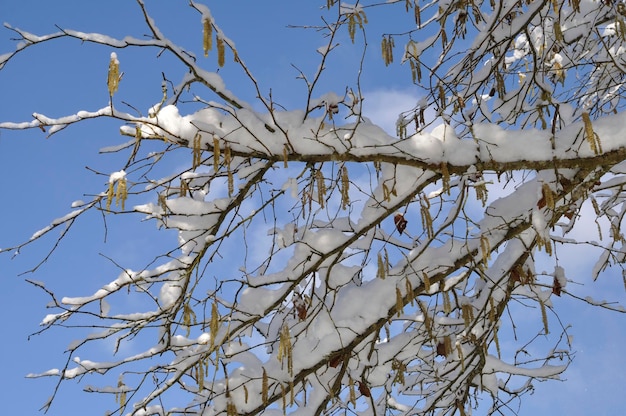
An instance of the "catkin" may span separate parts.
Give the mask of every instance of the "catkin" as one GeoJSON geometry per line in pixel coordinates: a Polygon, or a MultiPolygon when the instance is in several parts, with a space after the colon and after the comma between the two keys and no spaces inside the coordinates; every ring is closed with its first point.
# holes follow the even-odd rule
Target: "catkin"
{"type": "Polygon", "coordinates": [[[481,235],[480,240],[480,244],[482,257],[482,261],[486,263],[489,260],[491,252],[490,245],[488,238],[484,235],[481,235]]]}
{"type": "Polygon", "coordinates": [[[450,195],[450,174],[448,168],[448,166],[446,162],[442,162],[441,165],[442,185],[443,189],[446,194],[450,195]]]}
{"type": "Polygon", "coordinates": [[[208,19],[204,19],[203,22],[203,44],[204,56],[206,57],[208,56],[208,52],[212,49],[212,27],[211,23],[208,19]]]}
{"type": "Polygon", "coordinates": [[[317,189],[318,202],[321,208],[324,208],[325,202],[324,204],[326,193],[326,189],[324,177],[322,172],[321,169],[317,169],[315,173],[315,177],[316,181],[317,189]]]}
{"type": "Polygon", "coordinates": [[[217,43],[218,63],[219,67],[223,67],[225,62],[225,44],[224,39],[218,36],[217,39],[217,43]]]}
{"type": "Polygon", "coordinates": [[[539,300],[542,318],[542,320],[544,327],[545,335],[548,335],[549,333],[548,321],[546,307],[543,301],[539,300]]]}
{"type": "Polygon", "coordinates": [[[351,376],[350,378],[349,376],[349,400],[352,405],[356,407],[356,394],[354,381],[351,376]]]}
{"type": "Polygon", "coordinates": [[[345,165],[340,168],[341,186],[341,197],[342,201],[341,202],[343,211],[347,208],[350,203],[349,192],[349,180],[347,167],[345,165]]]}
{"type": "Polygon", "coordinates": [[[198,167],[201,163],[201,157],[202,153],[201,144],[201,134],[197,132],[195,136],[194,136],[192,149],[193,155],[192,168],[194,169],[198,167]]]}
{"type": "Polygon", "coordinates": [[[111,55],[108,72],[107,80],[107,84],[109,95],[113,96],[115,92],[117,92],[119,85],[120,76],[119,71],[119,62],[115,53],[111,53],[111,55]]]}
{"type": "Polygon", "coordinates": [[[598,135],[594,132],[591,120],[588,112],[583,112],[581,116],[584,124],[584,129],[585,137],[589,144],[592,150],[596,155],[602,152],[598,135]]]}
{"type": "Polygon", "coordinates": [[[218,136],[213,136],[213,162],[214,172],[218,173],[219,169],[220,149],[220,145],[218,136]]]}
{"type": "Polygon", "coordinates": [[[431,285],[430,286],[430,281],[429,277],[426,272],[424,272],[422,273],[423,277],[424,291],[429,294],[431,285]]]}
{"type": "Polygon", "coordinates": [[[263,366],[262,383],[262,403],[265,405],[269,404],[268,403],[268,376],[266,371],[264,367],[263,366]]]}
{"type": "Polygon", "coordinates": [[[377,256],[377,278],[383,279],[384,280],[386,276],[385,269],[385,267],[382,254],[379,252],[377,256]]]}
{"type": "Polygon", "coordinates": [[[216,301],[212,305],[211,311],[210,324],[209,329],[210,327],[210,333],[211,347],[215,346],[215,341],[219,327],[219,315],[216,301]]]}
{"type": "Polygon", "coordinates": [[[229,197],[233,195],[234,191],[234,180],[233,173],[231,167],[231,152],[230,147],[226,146],[224,149],[224,163],[226,164],[227,168],[227,179],[228,193],[229,197]]]}
{"type": "Polygon", "coordinates": [[[397,315],[399,318],[402,314],[404,305],[402,295],[400,289],[396,287],[396,305],[397,315]]]}

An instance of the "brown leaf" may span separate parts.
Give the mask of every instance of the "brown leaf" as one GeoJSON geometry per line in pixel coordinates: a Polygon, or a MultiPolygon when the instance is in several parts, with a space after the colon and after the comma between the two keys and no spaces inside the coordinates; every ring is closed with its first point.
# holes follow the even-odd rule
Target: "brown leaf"
{"type": "Polygon", "coordinates": [[[363,396],[367,397],[371,397],[371,393],[369,388],[366,384],[362,382],[358,382],[358,387],[359,391],[363,396]]]}
{"type": "Polygon", "coordinates": [[[405,229],[407,225],[408,221],[405,219],[403,215],[398,213],[394,217],[394,223],[396,227],[400,234],[401,235],[405,229]]]}
{"type": "Polygon", "coordinates": [[[293,303],[296,310],[297,315],[300,321],[302,321],[306,320],[307,314],[307,306],[306,302],[302,297],[300,294],[296,293],[294,297],[293,303]]]}
{"type": "Polygon", "coordinates": [[[329,363],[330,367],[335,368],[339,366],[343,360],[343,358],[341,354],[336,354],[330,358],[329,363]]]}
{"type": "Polygon", "coordinates": [[[539,209],[541,209],[546,206],[546,200],[544,196],[542,196],[542,198],[538,200],[537,207],[539,209]]]}
{"type": "Polygon", "coordinates": [[[512,270],[511,271],[510,276],[510,280],[513,282],[520,282],[521,280],[520,272],[519,271],[517,267],[512,270]]]}
{"type": "Polygon", "coordinates": [[[439,342],[436,347],[436,355],[438,356],[447,357],[448,353],[446,346],[444,342],[439,342]]]}
{"type": "Polygon", "coordinates": [[[562,287],[560,283],[556,277],[554,277],[553,285],[552,289],[552,293],[558,296],[561,296],[561,293],[562,287]]]}

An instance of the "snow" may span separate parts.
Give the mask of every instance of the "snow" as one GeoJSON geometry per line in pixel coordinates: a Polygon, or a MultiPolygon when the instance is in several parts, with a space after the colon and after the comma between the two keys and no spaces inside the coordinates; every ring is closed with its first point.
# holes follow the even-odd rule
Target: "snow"
{"type": "MultiPolygon", "coordinates": [[[[220,101],[202,101],[203,109],[165,102],[150,107],[146,118],[120,112],[111,105],[95,112],[83,111],[58,119],[35,113],[31,122],[0,124],[5,129],[48,128],[49,135],[89,118],[113,117],[125,124],[120,132],[134,137],[137,127],[143,140],[165,139],[165,146],[192,147],[197,137],[206,166],[186,168],[149,182],[129,166],[109,174],[109,184],[127,179],[148,183],[133,210],[178,233],[173,250],[157,255],[147,270],[126,270],[88,296],[59,296],[62,312],[47,314],[40,324],[51,327],[83,313],[116,324],[71,343],[69,351],[79,350],[84,342],[118,336],[118,341],[151,326],[160,326],[158,346],[111,363],[73,358],[73,364],[38,375],[76,378],[88,373],[102,373],[134,361],[154,358],[149,371],[163,371],[157,387],[142,398],[134,414],[165,414],[171,412],[153,404],[161,393],[178,383],[192,394],[192,403],[208,403],[204,414],[220,414],[231,400],[241,412],[261,407],[262,373],[274,394],[299,377],[311,409],[326,400],[328,388],[341,373],[378,390],[376,400],[403,412],[418,411],[405,405],[400,393],[425,396],[426,406],[434,399],[439,407],[454,404],[457,381],[475,374],[475,383],[495,398],[509,376],[556,380],[567,367],[548,360],[536,367],[509,363],[486,352],[482,368],[475,352],[492,339],[504,323],[490,315],[511,296],[550,307],[551,289],[512,279],[521,268],[535,275],[532,250],[538,240],[551,244],[555,211],[539,204],[544,183],[559,191],[575,179],[583,164],[613,163],[624,158],[626,118],[622,114],[606,115],[592,122],[605,154],[596,155],[584,138],[585,127],[572,104],[562,103],[564,125],[557,129],[507,125],[509,116],[517,111],[516,88],[503,97],[468,93],[485,117],[467,118],[467,127],[441,115],[436,124],[401,139],[392,136],[366,117],[328,118],[334,108],[355,103],[334,92],[312,95],[305,109],[260,111],[231,92],[220,74],[202,69],[197,61],[162,35],[151,18],[146,19],[155,39],[117,38],[69,30],[65,35],[114,47],[152,45],[173,52],[189,70],[185,80],[198,78],[220,101]],[[114,296],[127,290],[145,294],[149,306],[139,312],[119,313],[114,296]],[[223,366],[205,376],[212,387],[197,390],[187,375],[198,374],[197,366],[223,366]],[[323,172],[329,207],[322,208],[309,171],[323,172]],[[393,391],[394,360],[404,364],[409,381],[393,391]],[[344,184],[337,173],[344,163],[348,166],[351,204],[342,204],[344,184]],[[484,209],[467,195],[482,185],[491,189],[484,209]],[[235,155],[229,162],[214,157],[214,139],[235,155]],[[392,217],[399,212],[409,223],[403,235],[393,228],[392,217]],[[483,177],[487,171],[503,172],[509,187],[483,177]],[[198,324],[189,324],[188,305],[203,313],[196,313],[198,324]],[[212,304],[219,305],[218,328],[213,326],[212,304]],[[198,187],[178,193],[180,180],[198,187]],[[230,179],[237,185],[226,193],[224,182],[230,179]],[[511,171],[522,171],[523,179],[506,176],[511,171]],[[555,159],[565,167],[554,174],[555,159]]],[[[533,28],[516,39],[504,62],[512,68],[544,46],[547,32],[533,28]]],[[[73,211],[33,234],[30,240],[37,240],[57,226],[70,222],[97,202],[74,201],[73,211]]],[[[473,75],[475,84],[488,80],[496,61],[490,57],[473,75]]],[[[591,272],[595,280],[617,250],[604,250],[591,272]]],[[[437,36],[406,46],[414,55],[428,50],[437,36]]],[[[481,52],[488,42],[486,31],[468,43],[470,50],[481,52]]],[[[555,264],[552,275],[563,289],[567,283],[565,268],[555,264]]],[[[514,14],[506,29],[521,32],[524,14],[514,14]]],[[[341,14],[365,13],[362,5],[341,4],[341,14]]],[[[566,54],[555,53],[545,65],[568,65],[566,54]]],[[[625,179],[618,176],[604,183],[607,192],[621,187],[625,179]]],[[[207,6],[192,4],[204,19],[215,22],[207,6]]],[[[102,150],[115,152],[134,145],[134,140],[102,150]]],[[[450,77],[464,72],[461,61],[449,68],[450,77]]],[[[20,31],[26,41],[39,42],[45,39],[20,31]]],[[[491,34],[496,41],[508,39],[504,29],[491,34]]],[[[573,196],[570,192],[555,204],[562,209],[573,196]]],[[[589,304],[619,308],[587,296],[589,304]]],[[[620,217],[615,207],[603,209],[605,215],[620,217]]],[[[544,6],[540,3],[526,5],[528,14],[544,6]]],[[[504,11],[517,7],[515,2],[503,2],[504,11]]],[[[517,89],[531,82],[524,73],[517,89]]],[[[302,407],[293,414],[309,414],[312,410],[302,407]]],[[[459,85],[460,95],[475,87],[459,85]]],[[[235,46],[218,27],[217,32],[230,45],[235,46]]],[[[610,24],[600,34],[612,37],[610,24]]],[[[428,101],[422,98],[417,108],[427,108],[428,101]]],[[[623,161],[612,173],[623,173],[623,161]]],[[[586,180],[596,182],[591,169],[586,180]]]]}

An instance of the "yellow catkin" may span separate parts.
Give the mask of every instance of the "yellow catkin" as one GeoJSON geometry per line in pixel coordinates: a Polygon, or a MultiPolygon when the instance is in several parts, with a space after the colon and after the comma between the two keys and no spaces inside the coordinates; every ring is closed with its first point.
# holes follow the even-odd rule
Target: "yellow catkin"
{"type": "Polygon", "coordinates": [[[496,327],[493,332],[494,343],[495,343],[498,358],[501,358],[501,351],[498,337],[497,332],[498,334],[498,330],[496,327]]]}
{"type": "Polygon", "coordinates": [[[584,124],[584,129],[585,137],[589,144],[594,154],[601,154],[601,149],[599,145],[600,144],[599,139],[596,133],[594,132],[591,120],[588,112],[583,112],[581,116],[584,124]]]}
{"type": "Polygon", "coordinates": [[[409,299],[411,306],[414,306],[414,292],[413,287],[409,279],[407,278],[405,281],[407,296],[408,300],[409,299]]]}
{"type": "Polygon", "coordinates": [[[119,390],[115,394],[116,403],[120,405],[121,410],[122,408],[121,413],[123,413],[125,407],[127,402],[127,395],[125,389],[124,390],[125,385],[123,381],[123,377],[124,376],[120,375],[117,386],[119,390]]]}
{"type": "Polygon", "coordinates": [[[539,300],[542,318],[542,320],[544,327],[545,335],[549,334],[548,320],[547,315],[546,307],[543,301],[539,300]]]}
{"type": "Polygon", "coordinates": [[[350,203],[349,192],[349,180],[347,167],[345,165],[340,169],[341,183],[341,199],[342,209],[346,210],[350,203]]]}
{"type": "Polygon", "coordinates": [[[473,307],[469,304],[463,304],[462,307],[462,317],[464,321],[465,327],[469,327],[474,318],[473,309],[473,307]]]}
{"type": "Polygon", "coordinates": [[[443,302],[443,309],[445,314],[449,314],[452,310],[450,297],[449,292],[450,291],[444,291],[442,292],[443,302]]]}
{"type": "Polygon", "coordinates": [[[193,141],[193,145],[192,149],[193,157],[192,168],[194,169],[199,166],[200,166],[201,162],[202,149],[201,146],[201,134],[197,133],[194,138],[193,141]]]}
{"type": "Polygon", "coordinates": [[[386,202],[390,202],[390,192],[388,187],[383,183],[382,187],[383,191],[383,198],[386,202]]]}
{"type": "Polygon", "coordinates": [[[217,304],[215,301],[212,305],[211,312],[210,323],[209,327],[210,331],[211,347],[215,346],[215,342],[217,334],[219,327],[219,314],[217,304]]]}
{"type": "Polygon", "coordinates": [[[487,188],[484,182],[475,185],[474,187],[476,195],[476,199],[481,201],[483,207],[485,207],[487,200],[488,195],[487,190],[487,188]]]}
{"type": "Polygon", "coordinates": [[[115,193],[114,190],[114,183],[111,181],[109,181],[108,185],[106,203],[106,211],[110,211],[111,204],[115,193]]]}
{"type": "Polygon", "coordinates": [[[390,266],[389,257],[386,247],[384,249],[384,260],[385,270],[385,274],[388,275],[390,270],[390,266]]]}
{"type": "Polygon", "coordinates": [[[423,272],[422,274],[424,287],[424,291],[427,293],[429,293],[431,288],[430,281],[429,277],[426,272],[423,272]]]}
{"type": "Polygon", "coordinates": [[[423,229],[426,230],[428,238],[432,238],[434,235],[434,231],[432,219],[430,212],[430,203],[426,197],[420,199],[420,209],[421,213],[422,225],[423,229]]]}
{"type": "Polygon", "coordinates": [[[596,215],[597,216],[601,216],[601,212],[598,204],[596,199],[592,197],[593,198],[590,198],[592,206],[596,215]]]}
{"type": "Polygon", "coordinates": [[[119,62],[115,53],[111,53],[111,57],[110,59],[107,80],[107,84],[109,95],[112,96],[117,92],[119,85],[120,76],[119,71],[119,62]]]}
{"type": "Polygon", "coordinates": [[[440,83],[438,86],[438,92],[440,103],[442,109],[446,107],[446,102],[445,91],[442,85],[440,83]]]}
{"type": "Polygon", "coordinates": [[[556,41],[558,42],[562,42],[565,40],[564,39],[561,26],[559,22],[557,21],[556,20],[553,24],[554,33],[556,41]]]}
{"type": "Polygon", "coordinates": [[[122,178],[117,181],[117,186],[115,196],[116,202],[116,206],[120,206],[123,211],[125,208],[125,202],[127,199],[128,194],[127,191],[127,182],[126,178],[122,178]]]}
{"type": "Polygon", "coordinates": [[[263,366],[262,383],[262,401],[263,405],[267,405],[268,403],[268,376],[266,371],[264,367],[263,366]]]}
{"type": "Polygon", "coordinates": [[[462,347],[460,343],[458,343],[457,345],[456,343],[456,348],[459,359],[461,363],[461,368],[463,372],[465,371],[464,358],[462,347]]]}
{"type": "Polygon", "coordinates": [[[389,36],[387,37],[383,37],[381,44],[383,60],[386,66],[393,63],[393,54],[394,42],[393,37],[389,36]]]}
{"type": "Polygon", "coordinates": [[[450,175],[447,164],[446,162],[442,162],[441,165],[442,184],[444,192],[450,195],[450,175]]]}
{"type": "Polygon", "coordinates": [[[217,43],[218,63],[219,67],[223,67],[225,62],[225,44],[224,39],[218,36],[217,39],[217,43]]]}
{"type": "Polygon", "coordinates": [[[204,56],[206,57],[208,56],[208,52],[212,49],[212,27],[211,23],[208,19],[204,19],[203,22],[203,44],[204,56]]]}
{"type": "Polygon", "coordinates": [[[386,276],[384,263],[382,254],[379,252],[377,256],[377,278],[379,278],[384,280],[386,276]]]}
{"type": "Polygon", "coordinates": [[[396,359],[395,358],[392,362],[392,368],[395,372],[394,381],[393,379],[393,384],[398,383],[402,385],[404,385],[405,381],[405,377],[404,373],[406,370],[406,365],[400,361],[396,359]]]}
{"type": "Polygon", "coordinates": [[[189,192],[189,188],[187,183],[188,182],[181,178],[180,183],[180,191],[179,193],[181,197],[185,197],[187,196],[189,192]]]}
{"type": "Polygon", "coordinates": [[[496,318],[495,309],[495,305],[494,301],[492,297],[490,297],[489,300],[490,305],[488,315],[489,320],[491,323],[495,322],[496,318]]]}
{"type": "Polygon", "coordinates": [[[286,143],[283,148],[283,166],[284,168],[288,168],[288,147],[286,143]]]}
{"type": "Polygon", "coordinates": [[[315,173],[315,177],[316,181],[317,189],[318,202],[321,208],[324,208],[326,192],[327,189],[326,189],[324,177],[322,172],[321,169],[317,169],[315,173]]]}
{"type": "Polygon", "coordinates": [[[281,389],[281,393],[282,405],[283,415],[286,415],[287,402],[286,399],[286,393],[284,385],[281,383],[280,385],[281,389]]]}
{"type": "Polygon", "coordinates": [[[200,391],[204,389],[204,377],[205,379],[204,366],[202,360],[198,362],[197,369],[197,378],[198,388],[200,391]]]}
{"type": "Polygon", "coordinates": [[[491,252],[489,241],[485,235],[481,235],[480,240],[480,245],[482,257],[482,261],[485,262],[489,260],[491,252]]]}
{"type": "Polygon", "coordinates": [[[141,126],[138,124],[136,124],[135,129],[135,136],[136,142],[138,142],[140,141],[142,137],[142,133],[141,126]]]}
{"type": "Polygon", "coordinates": [[[543,182],[542,187],[542,193],[546,205],[549,209],[554,210],[555,208],[554,194],[552,190],[548,184],[543,182]]]}
{"type": "Polygon", "coordinates": [[[293,370],[292,345],[291,344],[289,328],[287,325],[284,325],[280,333],[279,340],[279,347],[277,357],[280,362],[285,358],[287,359],[287,367],[289,374],[292,374],[293,370]]]}
{"type": "Polygon", "coordinates": [[[227,168],[227,179],[228,193],[229,197],[233,195],[234,191],[234,180],[233,173],[231,167],[231,152],[230,147],[226,146],[224,149],[224,162],[227,168]]]}
{"type": "Polygon", "coordinates": [[[219,139],[217,136],[213,136],[213,163],[214,171],[217,172],[219,171],[220,149],[220,146],[219,139]]]}
{"type": "Polygon", "coordinates": [[[396,287],[396,304],[397,316],[399,317],[402,315],[403,311],[404,304],[403,303],[403,298],[400,289],[396,287]]]}
{"type": "Polygon", "coordinates": [[[238,416],[238,412],[235,404],[229,399],[227,403],[226,414],[228,416],[238,416]]]}
{"type": "Polygon", "coordinates": [[[418,300],[418,305],[420,309],[422,312],[424,319],[424,325],[427,332],[431,340],[432,339],[433,339],[432,325],[432,321],[428,313],[428,311],[427,307],[423,302],[419,301],[418,300]]]}
{"type": "Polygon", "coordinates": [[[351,376],[350,378],[349,376],[349,401],[355,408],[356,406],[356,394],[354,381],[351,376]]]}
{"type": "Polygon", "coordinates": [[[191,307],[190,308],[189,303],[188,301],[184,304],[183,309],[183,325],[186,329],[186,337],[188,337],[190,333],[191,327],[192,325],[196,323],[196,317],[195,313],[191,307]]]}

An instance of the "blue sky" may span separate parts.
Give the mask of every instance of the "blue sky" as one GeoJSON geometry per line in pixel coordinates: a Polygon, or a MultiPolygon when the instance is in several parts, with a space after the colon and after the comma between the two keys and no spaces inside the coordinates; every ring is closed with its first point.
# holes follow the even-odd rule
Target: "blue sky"
{"type": "MultiPolygon", "coordinates": [[[[29,338],[48,311],[45,306],[50,299],[24,279],[41,281],[61,295],[76,296],[91,293],[116,275],[116,268],[102,254],[137,269],[151,259],[156,231],[153,223],[141,223],[116,216],[107,216],[107,244],[101,215],[94,213],[80,221],[57,251],[35,274],[18,275],[36,265],[48,252],[54,237],[25,248],[12,261],[6,253],[0,260],[0,312],[4,317],[0,353],[5,364],[1,380],[4,414],[35,415],[54,389],[54,379],[25,380],[24,375],[64,365],[64,349],[81,333],[57,330],[29,338]],[[138,238],[132,246],[124,242],[129,232],[138,238]]],[[[47,140],[41,131],[0,131],[0,188],[3,194],[0,209],[0,247],[10,246],[29,238],[31,234],[69,211],[73,200],[88,199],[82,194],[102,192],[107,178],[85,168],[110,174],[124,159],[124,155],[98,155],[100,148],[125,142],[115,121],[98,120],[71,127],[47,140]]],[[[564,297],[554,300],[564,324],[573,324],[575,359],[565,376],[566,383],[553,382],[540,384],[534,394],[526,397],[520,415],[555,414],[585,415],[614,414],[626,404],[623,392],[626,379],[624,315],[598,309],[564,297]]],[[[275,100],[292,109],[303,103],[304,87],[291,63],[310,74],[319,63],[315,49],[323,44],[315,30],[287,29],[287,25],[317,24],[321,2],[280,1],[270,3],[249,1],[207,2],[222,29],[234,42],[265,92],[271,89],[275,100]]],[[[63,39],[23,51],[0,72],[0,121],[28,121],[34,111],[53,117],[71,114],[79,110],[95,110],[107,105],[106,74],[111,48],[63,39]]],[[[139,38],[146,30],[137,4],[126,1],[93,2],[62,0],[53,2],[0,0],[0,17],[4,22],[39,35],[57,31],[54,25],[89,32],[100,32],[119,37],[129,34],[139,38]]],[[[417,90],[410,86],[408,68],[385,67],[380,58],[379,39],[373,30],[368,36],[370,47],[362,80],[367,116],[390,127],[399,112],[417,98],[417,90]]],[[[176,83],[182,77],[181,67],[166,56],[156,59],[156,50],[116,50],[124,74],[116,100],[127,100],[143,112],[161,99],[161,71],[176,83]]],[[[147,4],[161,30],[178,43],[201,52],[201,28],[198,15],[183,2],[147,4]]],[[[85,415],[85,409],[113,408],[112,397],[84,394],[73,380],[62,385],[50,415],[85,415]]],[[[343,94],[345,84],[352,83],[358,67],[354,62],[360,56],[348,53],[332,57],[328,65],[332,70],[321,80],[324,88],[343,94]]],[[[617,270],[603,274],[599,280],[578,293],[591,294],[594,298],[625,301],[622,279],[617,270]]],[[[585,248],[559,259],[569,266],[568,278],[589,283],[588,273],[594,259],[585,248]]],[[[249,83],[228,72],[228,66],[221,71],[230,89],[251,102],[249,83]]],[[[13,31],[0,29],[0,54],[14,50],[13,31]]],[[[368,15],[372,27],[384,22],[385,16],[368,15]]],[[[214,61],[208,60],[206,69],[215,70],[214,61]]],[[[542,325],[528,318],[527,325],[542,325]]],[[[347,35],[339,40],[349,43],[347,35]]]]}

